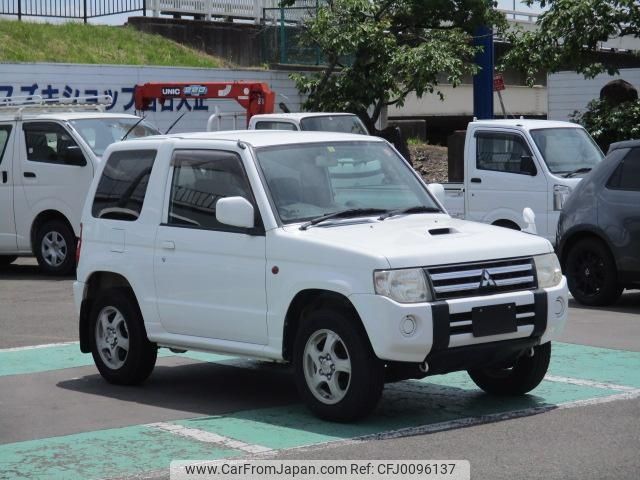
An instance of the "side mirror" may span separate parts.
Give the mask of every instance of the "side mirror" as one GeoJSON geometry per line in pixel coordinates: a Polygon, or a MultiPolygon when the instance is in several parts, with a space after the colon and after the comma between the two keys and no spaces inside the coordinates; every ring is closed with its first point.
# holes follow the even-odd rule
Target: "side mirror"
{"type": "Polygon", "coordinates": [[[520,162],[520,172],[526,174],[533,176],[537,175],[537,170],[533,158],[529,155],[522,155],[520,162]]]}
{"type": "Polygon", "coordinates": [[[445,193],[444,186],[439,183],[432,183],[427,186],[429,191],[437,200],[442,206],[444,206],[445,200],[445,193]]]}
{"type": "Polygon", "coordinates": [[[216,204],[216,217],[217,221],[223,224],[243,228],[253,228],[255,224],[254,217],[254,209],[251,203],[244,198],[239,196],[235,197],[228,197],[218,200],[216,204]]]}
{"type": "Polygon", "coordinates": [[[525,227],[522,231],[526,233],[537,234],[537,230],[535,222],[535,214],[531,208],[527,207],[523,209],[523,218],[525,227]]]}
{"type": "Polygon", "coordinates": [[[84,155],[81,150],[79,146],[67,146],[64,151],[64,160],[67,165],[80,166],[84,166],[87,164],[84,155]]]}

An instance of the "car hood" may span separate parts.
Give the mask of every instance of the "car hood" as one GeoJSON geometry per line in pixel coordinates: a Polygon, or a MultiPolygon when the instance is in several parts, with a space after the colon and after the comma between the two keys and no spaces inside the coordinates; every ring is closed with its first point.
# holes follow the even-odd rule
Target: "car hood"
{"type": "Polygon", "coordinates": [[[328,222],[300,231],[298,225],[285,227],[287,233],[301,240],[315,244],[320,250],[323,246],[333,249],[348,250],[358,255],[364,255],[377,258],[385,257],[390,268],[397,268],[483,261],[493,259],[520,257],[548,253],[553,251],[552,245],[544,238],[505,228],[451,218],[447,215],[433,214],[417,214],[390,218],[380,222],[374,217],[364,219],[360,218],[328,222]]]}

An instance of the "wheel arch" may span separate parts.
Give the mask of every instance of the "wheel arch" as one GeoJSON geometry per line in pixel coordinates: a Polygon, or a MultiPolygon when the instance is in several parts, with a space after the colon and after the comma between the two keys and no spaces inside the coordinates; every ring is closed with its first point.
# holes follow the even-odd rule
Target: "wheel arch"
{"type": "Polygon", "coordinates": [[[30,234],[30,242],[32,250],[35,254],[36,248],[35,241],[37,233],[40,227],[45,223],[52,220],[58,220],[66,224],[72,232],[76,235],[75,230],[66,215],[58,210],[52,209],[41,211],[36,217],[35,217],[31,225],[30,234]]]}
{"type": "Polygon", "coordinates": [[[296,336],[304,317],[308,312],[322,308],[334,308],[346,311],[359,323],[362,328],[366,331],[363,323],[355,307],[349,299],[344,294],[331,290],[314,288],[302,290],[297,293],[291,301],[287,310],[285,317],[283,331],[282,355],[285,360],[292,360],[293,348],[296,336]]]}
{"type": "Polygon", "coordinates": [[[134,289],[128,280],[122,275],[118,273],[107,271],[96,271],[89,276],[86,282],[80,309],[79,328],[80,350],[84,353],[90,353],[90,314],[95,300],[98,296],[100,291],[113,288],[123,288],[130,291],[139,309],[140,309],[134,289]]]}
{"type": "Polygon", "coordinates": [[[607,248],[614,259],[617,268],[619,267],[611,245],[607,239],[606,235],[590,226],[585,226],[581,227],[577,227],[569,231],[564,237],[558,251],[560,263],[563,269],[565,270],[568,253],[575,244],[584,239],[589,238],[595,239],[603,243],[607,248]]]}

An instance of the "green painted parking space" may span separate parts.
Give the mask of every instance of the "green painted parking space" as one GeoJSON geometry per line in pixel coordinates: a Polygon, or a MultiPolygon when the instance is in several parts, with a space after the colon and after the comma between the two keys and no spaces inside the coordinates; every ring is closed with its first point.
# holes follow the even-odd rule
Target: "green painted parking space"
{"type": "MultiPolygon", "coordinates": [[[[517,398],[499,398],[486,395],[477,388],[464,372],[393,384],[386,387],[380,406],[374,415],[359,423],[346,425],[324,422],[314,417],[300,404],[233,412],[217,416],[206,416],[146,425],[141,425],[0,445],[0,478],[95,479],[119,477],[168,468],[170,461],[176,459],[217,459],[246,455],[250,452],[296,448],[352,439],[422,433],[540,413],[550,410],[621,398],[640,398],[640,353],[555,343],[548,379],[529,395],[517,398]]],[[[77,344],[0,352],[0,371],[5,375],[18,375],[18,371],[32,373],[59,368],[70,368],[89,364],[92,356],[80,354],[77,344]],[[8,353],[12,359],[12,368],[3,363],[8,353]]],[[[228,356],[197,354],[187,355],[194,359],[233,365],[228,356]]]]}

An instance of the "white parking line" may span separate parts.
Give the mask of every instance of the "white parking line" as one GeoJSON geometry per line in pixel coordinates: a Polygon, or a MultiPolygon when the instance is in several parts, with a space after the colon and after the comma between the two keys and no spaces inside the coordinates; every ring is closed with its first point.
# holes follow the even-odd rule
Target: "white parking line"
{"type": "Polygon", "coordinates": [[[574,378],[550,375],[545,376],[545,380],[553,382],[563,383],[581,386],[585,386],[602,389],[615,390],[625,392],[640,392],[640,389],[632,387],[614,384],[574,378]]]}
{"type": "Polygon", "coordinates": [[[244,442],[220,435],[202,430],[164,422],[160,422],[147,425],[149,427],[155,428],[188,438],[207,443],[215,444],[221,446],[243,451],[252,454],[257,454],[271,451],[272,449],[261,445],[253,444],[248,444],[244,442]]]}
{"type": "Polygon", "coordinates": [[[72,345],[76,345],[80,343],[77,341],[73,341],[71,342],[66,342],[46,344],[32,345],[19,347],[15,347],[0,349],[0,353],[5,352],[9,352],[31,350],[45,348],[65,346],[72,345]]]}

